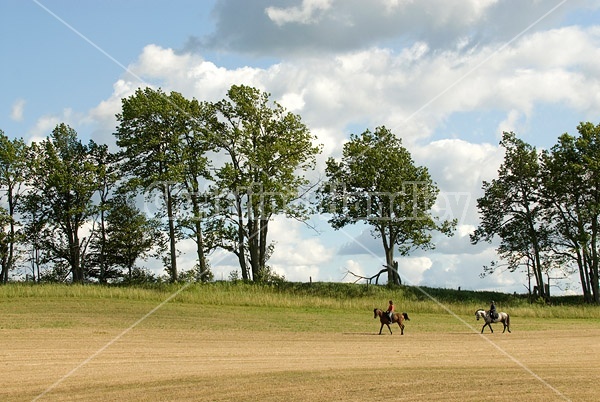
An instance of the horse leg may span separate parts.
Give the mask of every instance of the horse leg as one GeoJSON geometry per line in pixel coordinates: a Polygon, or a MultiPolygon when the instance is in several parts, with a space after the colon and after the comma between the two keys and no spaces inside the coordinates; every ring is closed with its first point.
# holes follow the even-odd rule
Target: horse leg
{"type": "Polygon", "coordinates": [[[481,331],[482,335],[486,326],[488,326],[490,329],[491,333],[493,333],[493,328],[492,330],[491,324],[486,322],[483,326],[481,331]]]}
{"type": "Polygon", "coordinates": [[[401,330],[401,335],[403,335],[404,328],[404,324],[403,324],[401,319],[398,319],[396,322],[401,330]]]}
{"type": "Polygon", "coordinates": [[[384,324],[382,321],[379,333],[380,336],[382,333],[382,329],[384,324]]]}
{"type": "Polygon", "coordinates": [[[391,335],[392,333],[391,328],[389,324],[386,324],[390,332],[391,335]]]}

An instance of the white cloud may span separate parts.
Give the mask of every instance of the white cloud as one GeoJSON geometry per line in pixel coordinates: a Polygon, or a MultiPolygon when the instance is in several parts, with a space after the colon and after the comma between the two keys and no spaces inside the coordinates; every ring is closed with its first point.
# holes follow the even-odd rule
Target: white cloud
{"type": "Polygon", "coordinates": [[[40,139],[44,139],[51,134],[52,131],[58,124],[63,123],[73,126],[73,110],[69,108],[63,110],[62,114],[58,115],[45,115],[38,119],[34,127],[31,131],[32,137],[33,135],[32,141],[39,141],[40,139]]]}
{"type": "Polygon", "coordinates": [[[409,149],[417,163],[429,168],[431,176],[441,189],[442,203],[451,205],[455,197],[459,197],[464,200],[463,193],[469,193],[474,199],[480,193],[479,189],[483,180],[489,180],[495,176],[504,156],[503,150],[498,146],[487,144],[474,144],[461,139],[444,139],[431,142],[421,147],[416,147],[409,149]]]}
{"type": "Polygon", "coordinates": [[[289,111],[294,113],[298,113],[304,108],[305,104],[302,94],[294,93],[285,93],[280,100],[280,104],[289,111]]]}
{"type": "Polygon", "coordinates": [[[26,101],[23,99],[18,99],[13,103],[11,113],[11,119],[18,122],[23,121],[23,117],[26,101]]]}
{"type": "Polygon", "coordinates": [[[304,233],[302,232],[303,224],[297,221],[278,216],[269,223],[269,234],[271,239],[276,239],[275,251],[268,263],[276,272],[285,276],[287,280],[308,282],[310,279],[315,280],[322,280],[323,275],[320,269],[329,263],[333,257],[335,250],[329,249],[322,244],[316,234],[309,231],[304,233]]]}
{"type": "Polygon", "coordinates": [[[399,260],[398,267],[398,271],[404,284],[411,285],[417,285],[422,284],[423,278],[423,274],[432,266],[432,261],[427,257],[406,257],[399,260]]]}
{"type": "Polygon", "coordinates": [[[285,8],[271,7],[267,7],[265,11],[269,18],[275,22],[279,26],[289,23],[312,24],[319,18],[317,14],[321,14],[322,12],[331,8],[332,0],[302,0],[302,3],[300,7],[291,7],[285,8]]]}

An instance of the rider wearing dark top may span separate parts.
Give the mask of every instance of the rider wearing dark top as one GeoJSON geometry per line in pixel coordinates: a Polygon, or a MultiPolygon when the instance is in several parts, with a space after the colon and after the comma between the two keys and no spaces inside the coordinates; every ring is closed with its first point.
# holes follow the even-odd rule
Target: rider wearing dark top
{"type": "Polygon", "coordinates": [[[496,306],[495,305],[494,301],[491,301],[490,309],[489,314],[491,319],[493,320],[497,318],[496,306]]]}

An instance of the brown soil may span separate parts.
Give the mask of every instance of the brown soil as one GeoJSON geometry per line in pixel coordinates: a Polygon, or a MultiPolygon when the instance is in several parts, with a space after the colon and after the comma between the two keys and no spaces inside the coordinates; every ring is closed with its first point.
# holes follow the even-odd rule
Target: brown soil
{"type": "Polygon", "coordinates": [[[408,331],[406,335],[377,335],[378,327],[371,333],[301,333],[268,331],[135,328],[124,332],[114,330],[54,328],[1,330],[0,351],[3,379],[0,395],[2,401],[362,401],[389,400],[424,401],[589,401],[597,399],[597,388],[600,377],[600,329],[587,327],[506,333],[496,328],[495,333],[481,335],[471,331],[447,333],[420,333],[408,331]]]}

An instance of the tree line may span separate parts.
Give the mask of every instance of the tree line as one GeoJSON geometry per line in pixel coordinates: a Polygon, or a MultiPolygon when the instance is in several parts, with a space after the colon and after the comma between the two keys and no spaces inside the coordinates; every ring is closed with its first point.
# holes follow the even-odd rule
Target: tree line
{"type": "MultiPolygon", "coordinates": [[[[314,168],[321,147],[299,116],[287,111],[265,92],[244,85],[232,85],[223,101],[209,102],[186,98],[179,93],[144,87],[123,100],[114,134],[117,151],[96,142],[82,143],[74,129],[61,122],[45,140],[28,145],[21,139],[11,139],[0,131],[0,283],[9,281],[9,273],[20,266],[33,281],[109,282],[147,280],[150,272],[135,265],[140,259],[151,257],[161,260],[169,280],[213,280],[208,256],[219,248],[236,256],[243,281],[282,280],[268,264],[276,244],[269,239],[269,222],[278,214],[304,222],[314,213],[327,214],[334,230],[359,222],[370,226],[372,236],[382,241],[389,284],[402,284],[394,257],[395,249],[404,257],[416,249],[434,249],[433,231],[451,237],[458,221],[441,221],[432,212],[439,190],[425,166],[417,166],[400,139],[384,126],[352,136],[343,146],[341,159],[328,158],[323,182],[311,183],[305,175],[314,168]],[[194,269],[182,270],[177,264],[180,240],[193,241],[196,256],[194,269]]],[[[483,268],[483,276],[505,267],[512,272],[524,267],[534,284],[527,287],[543,298],[549,297],[550,281],[578,271],[586,302],[600,303],[598,284],[598,240],[600,205],[600,126],[581,122],[577,137],[564,133],[553,148],[540,152],[511,133],[504,133],[501,143],[506,153],[496,179],[483,183],[484,195],[476,201],[481,221],[471,237],[472,244],[499,238],[498,260],[483,268]]]]}
{"type": "Polygon", "coordinates": [[[574,273],[579,275],[584,300],[589,303],[600,303],[599,281],[598,277],[600,257],[598,247],[600,229],[600,125],[582,121],[577,127],[578,135],[574,136],[564,133],[550,149],[540,151],[510,132],[505,132],[500,143],[505,151],[504,161],[499,169],[497,178],[483,184],[484,195],[476,201],[480,216],[480,224],[471,236],[472,244],[499,238],[500,242],[497,251],[501,262],[495,261],[484,268],[483,276],[505,268],[512,272],[522,268],[534,282],[532,292],[544,299],[549,299],[551,280],[559,280],[574,273]]]}
{"type": "Polygon", "coordinates": [[[28,145],[21,139],[11,140],[0,130],[0,228],[0,248],[1,282],[8,281],[10,272],[18,266],[26,267],[27,276],[35,281],[48,280],[96,281],[103,283],[118,280],[135,280],[147,276],[148,272],[135,266],[138,259],[151,256],[161,259],[170,280],[192,279],[206,281],[213,278],[207,256],[218,247],[237,255],[243,279],[258,281],[276,274],[266,265],[273,248],[267,237],[269,222],[274,215],[283,213],[301,220],[306,219],[310,210],[298,199],[309,182],[303,174],[314,165],[321,146],[312,144],[315,139],[299,116],[286,111],[282,106],[269,100],[270,95],[255,88],[233,85],[223,100],[213,103],[187,99],[178,93],[145,88],[122,100],[122,111],[116,116],[118,125],[114,134],[118,151],[111,152],[108,146],[91,142],[83,144],[74,129],[65,124],[59,124],[45,140],[28,145]],[[184,239],[193,240],[196,251],[196,267],[183,272],[177,265],[178,242],[184,239]]]}
{"type": "Polygon", "coordinates": [[[60,123],[44,141],[28,145],[21,139],[11,140],[0,130],[0,248],[1,282],[9,281],[9,272],[21,264],[33,281],[111,282],[146,280],[150,272],[135,265],[140,258],[153,257],[161,260],[169,280],[213,280],[208,256],[218,248],[237,256],[242,279],[251,281],[282,280],[267,263],[276,246],[268,237],[269,222],[278,214],[304,222],[315,212],[331,215],[330,222],[335,229],[362,222],[373,227],[373,235],[383,240],[389,283],[401,283],[393,255],[396,246],[403,256],[417,248],[430,249],[434,247],[430,232],[437,230],[450,235],[456,222],[437,222],[430,212],[439,191],[425,167],[415,166],[410,154],[392,132],[384,127],[352,136],[345,146],[341,162],[329,157],[326,171],[327,181],[311,183],[304,174],[313,169],[321,147],[299,116],[286,111],[282,106],[269,100],[270,94],[251,87],[233,85],[223,101],[203,102],[187,99],[179,93],[145,88],[122,100],[122,111],[116,115],[118,125],[114,134],[118,150],[112,153],[108,146],[91,142],[83,144],[74,129],[60,123]],[[194,241],[197,266],[184,272],[177,266],[178,243],[183,239],[194,241]]]}

